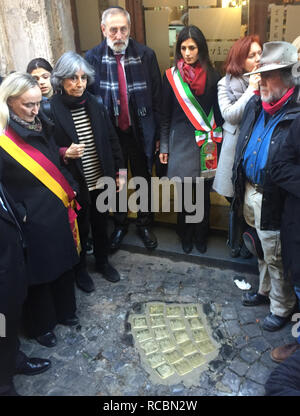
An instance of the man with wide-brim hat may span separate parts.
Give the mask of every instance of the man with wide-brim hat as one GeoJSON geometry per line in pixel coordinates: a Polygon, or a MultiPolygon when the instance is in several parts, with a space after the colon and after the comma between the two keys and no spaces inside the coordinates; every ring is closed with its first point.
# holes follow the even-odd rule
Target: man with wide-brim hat
{"type": "Polygon", "coordinates": [[[282,264],[280,235],[281,215],[284,198],[282,190],[275,184],[270,175],[270,170],[275,156],[280,150],[281,145],[287,137],[292,122],[300,115],[299,90],[296,85],[297,81],[292,75],[292,67],[298,62],[297,49],[289,42],[277,41],[264,44],[259,68],[250,74],[260,73],[261,78],[259,90],[249,101],[245,109],[237,145],[233,173],[234,197],[231,208],[240,215],[244,215],[245,220],[250,226],[255,228],[263,250],[263,259],[258,259],[259,275],[259,286],[256,293],[245,293],[242,303],[245,306],[254,306],[270,304],[270,312],[262,322],[262,329],[269,331],[276,331],[283,327],[290,319],[295,307],[296,299],[291,282],[285,278],[282,264]]]}

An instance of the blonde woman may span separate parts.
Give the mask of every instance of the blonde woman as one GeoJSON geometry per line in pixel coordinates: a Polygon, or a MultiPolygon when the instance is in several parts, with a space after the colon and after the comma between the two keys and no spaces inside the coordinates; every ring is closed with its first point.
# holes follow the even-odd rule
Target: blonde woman
{"type": "MultiPolygon", "coordinates": [[[[27,334],[44,346],[52,347],[57,343],[53,330],[57,323],[73,326],[79,322],[75,314],[76,308],[73,267],[79,260],[77,249],[78,241],[74,228],[76,214],[72,208],[75,196],[73,189],[65,178],[61,171],[59,151],[51,135],[51,127],[39,112],[42,95],[37,81],[30,74],[15,72],[7,77],[0,86],[0,129],[2,133],[0,144],[0,154],[2,169],[2,182],[16,204],[18,215],[22,219],[26,246],[28,269],[28,293],[24,309],[24,320],[27,334]]],[[[77,186],[69,175],[72,186],[77,186]]]]}

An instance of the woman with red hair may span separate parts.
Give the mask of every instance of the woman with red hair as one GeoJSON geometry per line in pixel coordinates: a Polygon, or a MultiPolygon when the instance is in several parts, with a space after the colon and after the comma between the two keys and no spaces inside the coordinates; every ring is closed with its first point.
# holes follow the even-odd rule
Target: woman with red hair
{"type": "MultiPolygon", "coordinates": [[[[230,49],[225,65],[226,74],[218,83],[218,97],[221,113],[225,121],[223,125],[223,142],[216,174],[213,185],[213,189],[221,195],[226,197],[230,202],[233,196],[233,187],[231,179],[236,145],[239,133],[239,125],[241,121],[246,104],[253,95],[255,90],[258,90],[259,74],[248,76],[244,74],[252,71],[258,67],[262,50],[262,46],[259,37],[255,35],[250,35],[237,40],[230,49]]],[[[236,258],[240,253],[240,242],[238,237],[236,242],[231,243],[231,256],[236,258]]]]}

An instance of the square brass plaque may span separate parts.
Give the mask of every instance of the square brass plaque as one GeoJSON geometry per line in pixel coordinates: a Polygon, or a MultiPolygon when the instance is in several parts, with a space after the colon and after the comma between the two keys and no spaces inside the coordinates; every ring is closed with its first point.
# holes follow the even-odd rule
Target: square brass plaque
{"type": "Polygon", "coordinates": [[[147,359],[149,363],[152,368],[155,368],[162,364],[166,362],[164,356],[159,353],[154,353],[154,354],[147,357],[147,359]]]}
{"type": "Polygon", "coordinates": [[[181,308],[178,306],[168,306],[166,309],[166,316],[169,317],[180,317],[181,315],[181,308]]]}
{"type": "Polygon", "coordinates": [[[165,338],[167,338],[169,335],[168,331],[166,327],[161,327],[159,328],[154,328],[153,331],[155,335],[155,338],[158,340],[165,338]]]}
{"type": "Polygon", "coordinates": [[[202,354],[198,353],[196,353],[194,354],[189,356],[188,358],[191,364],[195,369],[206,362],[205,358],[202,354]]]}
{"type": "Polygon", "coordinates": [[[215,350],[217,348],[208,340],[197,344],[197,345],[199,349],[202,354],[207,354],[215,350]]]}
{"type": "Polygon", "coordinates": [[[174,367],[179,375],[184,375],[192,371],[193,369],[191,365],[187,359],[183,359],[174,364],[174,367]]]}
{"type": "Polygon", "coordinates": [[[143,328],[143,327],[147,328],[147,322],[146,317],[138,317],[140,318],[135,318],[134,320],[133,327],[136,328],[143,328]]]}
{"type": "Polygon", "coordinates": [[[182,343],[189,340],[189,337],[186,331],[175,331],[173,334],[175,339],[178,344],[182,343]]]}
{"type": "Polygon", "coordinates": [[[196,306],[192,305],[188,306],[186,306],[184,307],[184,311],[185,317],[197,317],[199,314],[196,306]]]}
{"type": "Polygon", "coordinates": [[[192,319],[188,319],[188,321],[190,325],[191,328],[194,329],[202,328],[203,326],[203,325],[202,321],[198,318],[190,318],[192,319]]]}
{"type": "Polygon", "coordinates": [[[159,348],[157,343],[152,339],[149,340],[142,343],[140,343],[140,347],[144,350],[146,355],[148,355],[152,353],[157,352],[159,348]]]}
{"type": "Polygon", "coordinates": [[[169,320],[169,323],[170,327],[173,331],[180,330],[184,330],[185,328],[185,324],[183,319],[175,318],[173,318],[169,320]]]}
{"type": "Polygon", "coordinates": [[[182,354],[181,354],[176,350],[174,350],[174,351],[166,353],[164,355],[166,359],[169,364],[173,364],[178,361],[182,359],[183,358],[182,354]]]}
{"type": "Polygon", "coordinates": [[[156,368],[156,371],[162,379],[165,379],[169,377],[175,373],[172,367],[167,364],[163,364],[156,368]]]}
{"type": "Polygon", "coordinates": [[[136,336],[139,342],[141,342],[149,339],[152,338],[150,331],[147,329],[140,329],[135,331],[136,336]]]}
{"type": "Polygon", "coordinates": [[[153,304],[155,305],[150,305],[149,310],[149,314],[152,315],[163,315],[164,313],[164,306],[159,304],[153,304]]]}
{"type": "Polygon", "coordinates": [[[150,317],[150,321],[151,327],[156,327],[165,326],[165,321],[164,317],[159,315],[160,316],[152,316],[150,317]]]}
{"type": "Polygon", "coordinates": [[[168,351],[173,350],[175,348],[175,344],[170,338],[166,338],[159,341],[158,342],[160,348],[163,353],[167,352],[168,351]]]}
{"type": "Polygon", "coordinates": [[[198,352],[198,350],[196,346],[190,341],[183,342],[185,343],[180,344],[180,348],[184,356],[187,356],[192,354],[198,352]]]}
{"type": "Polygon", "coordinates": [[[204,340],[209,338],[209,336],[207,332],[204,328],[200,328],[192,331],[193,339],[194,337],[195,342],[200,342],[204,341],[204,340]]]}

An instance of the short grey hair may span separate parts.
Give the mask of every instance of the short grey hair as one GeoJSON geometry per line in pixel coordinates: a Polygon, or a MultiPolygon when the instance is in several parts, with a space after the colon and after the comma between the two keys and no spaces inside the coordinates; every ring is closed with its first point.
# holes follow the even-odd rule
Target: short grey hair
{"type": "Polygon", "coordinates": [[[94,81],[95,72],[92,66],[80,55],[72,51],[68,51],[61,56],[55,65],[51,74],[51,83],[54,91],[57,92],[62,90],[62,84],[64,80],[68,78],[72,78],[80,69],[87,75],[87,84],[89,85],[93,83],[94,81]]]}
{"type": "Polygon", "coordinates": [[[131,20],[130,15],[124,8],[120,7],[111,7],[107,9],[102,13],[102,15],[101,24],[106,25],[106,20],[107,22],[108,17],[115,15],[120,14],[124,15],[127,19],[129,27],[131,24],[131,20]]]}

